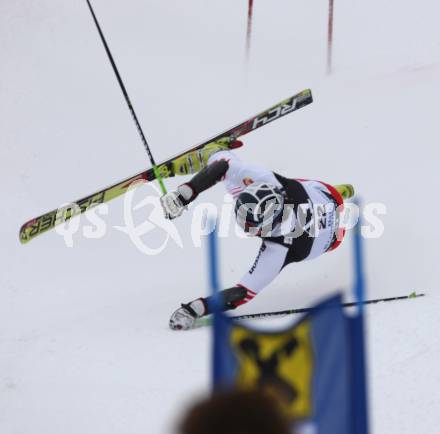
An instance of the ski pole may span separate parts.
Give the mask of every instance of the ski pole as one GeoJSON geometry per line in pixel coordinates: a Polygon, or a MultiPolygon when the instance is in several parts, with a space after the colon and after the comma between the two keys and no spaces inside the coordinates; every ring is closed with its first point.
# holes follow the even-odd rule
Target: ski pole
{"type": "MultiPolygon", "coordinates": [[[[289,309],[289,310],[269,312],[249,314],[240,315],[236,316],[231,316],[231,319],[238,321],[248,319],[263,318],[268,317],[290,315],[290,314],[307,313],[316,309],[313,307],[304,307],[306,308],[289,309]]],[[[348,302],[340,304],[343,307],[349,307],[356,306],[360,304],[364,305],[369,304],[374,304],[382,302],[386,302],[409,299],[421,297],[426,295],[423,293],[416,293],[414,292],[408,295],[384,298],[372,299],[366,300],[361,303],[355,302],[348,302]]]]}
{"type": "Polygon", "coordinates": [[[149,158],[154,172],[154,174],[160,185],[163,194],[167,193],[162,177],[158,169],[147,141],[134,109],[115,62],[102,31],[98,21],[91,4],[89,0],[87,0],[88,5],[94,21],[105,49],[114,72],[132,116],[133,119],[149,158]]]}

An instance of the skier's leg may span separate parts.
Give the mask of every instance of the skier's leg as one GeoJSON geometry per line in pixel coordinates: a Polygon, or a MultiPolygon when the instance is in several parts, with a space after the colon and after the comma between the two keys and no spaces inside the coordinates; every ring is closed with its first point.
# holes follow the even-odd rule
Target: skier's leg
{"type": "Polygon", "coordinates": [[[340,226],[340,215],[344,209],[344,196],[351,197],[354,193],[354,188],[348,184],[340,185],[336,187],[321,181],[305,181],[303,184],[307,192],[313,203],[325,207],[325,226],[321,225],[320,221],[316,221],[314,239],[312,250],[306,259],[312,259],[317,257],[326,252],[336,249],[341,243],[345,235],[345,229],[340,226]]]}
{"type": "Polygon", "coordinates": [[[321,182],[321,183],[327,187],[329,191],[332,195],[337,205],[336,216],[337,226],[334,231],[334,238],[331,245],[327,251],[331,251],[336,249],[342,242],[344,238],[345,234],[345,228],[340,226],[340,216],[344,209],[344,199],[348,199],[354,196],[355,192],[354,187],[350,184],[343,184],[334,186],[321,182]]]}

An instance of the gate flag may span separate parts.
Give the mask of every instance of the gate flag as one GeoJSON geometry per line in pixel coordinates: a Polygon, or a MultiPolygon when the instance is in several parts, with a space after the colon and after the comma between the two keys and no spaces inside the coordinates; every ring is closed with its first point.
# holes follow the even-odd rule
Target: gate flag
{"type": "Polygon", "coordinates": [[[294,423],[296,431],[317,434],[360,434],[366,432],[356,430],[354,407],[361,391],[353,386],[358,370],[353,363],[353,318],[346,315],[341,306],[341,295],[337,294],[320,303],[309,313],[289,327],[278,331],[263,331],[235,323],[222,314],[218,326],[222,329],[217,334],[215,368],[216,376],[215,387],[254,388],[264,388],[278,398],[285,412],[294,423]]]}

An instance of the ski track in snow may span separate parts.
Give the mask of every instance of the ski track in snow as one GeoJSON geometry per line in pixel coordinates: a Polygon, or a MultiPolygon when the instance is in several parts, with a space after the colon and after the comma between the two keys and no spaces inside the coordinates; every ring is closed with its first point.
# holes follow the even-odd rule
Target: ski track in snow
{"type": "MultiPolygon", "coordinates": [[[[246,137],[240,156],[293,177],[352,183],[365,201],[386,203],[384,236],[366,241],[368,298],[427,292],[425,298],[367,306],[372,433],[380,434],[437,433],[440,372],[440,300],[437,288],[438,229],[430,227],[440,210],[435,191],[439,183],[438,119],[440,44],[438,21],[440,6],[432,0],[421,5],[407,1],[336,2],[332,77],[325,76],[327,4],[294,1],[255,2],[250,63],[245,65],[246,2],[189,0],[184,2],[94,0],[94,6],[151,147],[158,162],[304,88],[312,87],[315,103],[246,137]]],[[[170,433],[187,404],[210,389],[209,369],[210,329],[204,328],[181,334],[167,330],[168,315],[181,303],[207,292],[205,249],[192,246],[190,212],[175,222],[183,241],[183,250],[171,240],[163,253],[154,257],[141,254],[125,234],[112,228],[123,225],[123,198],[110,203],[106,233],[103,239],[87,239],[76,233],[70,249],[56,232],[47,233],[23,247],[18,241],[18,229],[25,220],[140,171],[149,163],[91,20],[85,2],[6,0],[0,3],[0,45],[3,53],[0,65],[0,147],[2,207],[0,241],[0,432],[9,434],[60,433],[170,433]]],[[[288,267],[270,287],[236,314],[303,307],[341,287],[349,298],[351,272],[350,241],[334,252],[311,262],[288,267]]],[[[229,237],[221,240],[221,279],[224,286],[235,283],[254,260],[259,242],[229,237]]],[[[202,199],[220,203],[224,193],[218,185],[202,199]]],[[[144,238],[154,248],[164,239],[154,230],[144,238]]],[[[146,185],[136,191],[136,204],[151,191],[146,185]]],[[[146,219],[148,209],[136,211],[137,223],[146,219]]],[[[166,181],[169,190],[183,180],[166,181]]],[[[89,223],[83,218],[80,231],[89,223]]]]}

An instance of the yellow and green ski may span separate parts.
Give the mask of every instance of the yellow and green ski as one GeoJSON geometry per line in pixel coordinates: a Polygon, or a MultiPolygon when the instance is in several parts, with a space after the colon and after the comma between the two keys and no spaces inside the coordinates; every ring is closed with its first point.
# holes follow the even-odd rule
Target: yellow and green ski
{"type": "MultiPolygon", "coordinates": [[[[156,178],[153,169],[151,168],[147,170],[68,205],[51,211],[24,223],[20,229],[19,235],[21,243],[27,243],[39,235],[47,231],[77,215],[81,214],[95,206],[109,201],[126,193],[129,188],[133,183],[150,182],[156,178]]],[[[163,178],[168,178],[176,175],[172,164],[174,160],[190,152],[201,149],[208,144],[223,138],[238,138],[274,121],[313,102],[312,94],[309,88],[287,99],[252,117],[230,129],[219,134],[157,165],[157,169],[163,178]]]]}

